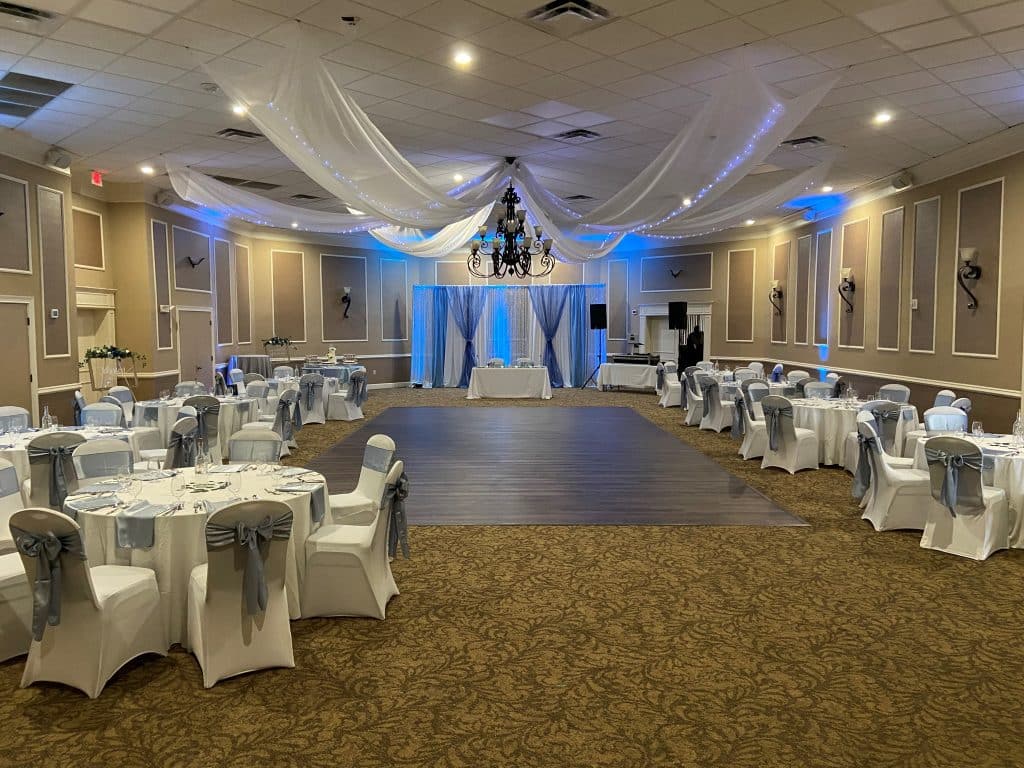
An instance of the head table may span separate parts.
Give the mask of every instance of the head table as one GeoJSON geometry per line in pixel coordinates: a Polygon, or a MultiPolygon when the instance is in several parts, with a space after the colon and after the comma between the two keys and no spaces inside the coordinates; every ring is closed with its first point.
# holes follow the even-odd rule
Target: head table
{"type": "Polygon", "coordinates": [[[82,528],[85,549],[91,565],[111,564],[143,567],[155,571],[170,642],[190,647],[187,631],[187,599],[189,579],[193,568],[206,562],[205,524],[211,507],[217,508],[233,501],[257,499],[283,502],[291,508],[294,518],[287,559],[286,584],[290,617],[294,619],[301,616],[300,594],[305,572],[305,541],[319,526],[326,507],[326,488],[323,476],[299,467],[252,465],[226,465],[197,477],[194,469],[138,473],[125,482],[113,481],[110,491],[69,496],[64,511],[75,517],[82,528]],[[142,500],[161,505],[171,505],[168,512],[152,518],[152,547],[119,547],[117,518],[124,515],[125,508],[142,500]],[[188,486],[198,480],[201,484],[211,482],[224,486],[213,490],[196,491],[188,486]],[[112,504],[118,501],[123,505],[89,509],[84,507],[100,505],[104,500],[112,504]]]}
{"type": "Polygon", "coordinates": [[[522,398],[551,399],[552,393],[548,370],[544,367],[515,367],[507,368],[473,367],[468,388],[467,399],[494,398],[522,398]]]}
{"type": "Polygon", "coordinates": [[[119,439],[128,443],[136,460],[139,458],[139,448],[135,433],[115,427],[60,427],[49,430],[37,430],[33,429],[0,435],[0,457],[9,461],[15,466],[19,481],[24,481],[30,477],[29,461],[27,449],[28,444],[39,435],[57,431],[80,435],[87,441],[99,439],[119,439]]]}

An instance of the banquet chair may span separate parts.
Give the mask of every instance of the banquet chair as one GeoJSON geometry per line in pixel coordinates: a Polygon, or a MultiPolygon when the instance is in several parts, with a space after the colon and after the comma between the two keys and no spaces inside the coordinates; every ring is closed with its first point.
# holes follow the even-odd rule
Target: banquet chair
{"type": "Polygon", "coordinates": [[[770,394],[770,389],[767,383],[764,379],[750,379],[740,383],[740,389],[747,409],[752,419],[759,420],[763,420],[763,412],[761,408],[761,400],[770,394]]]}
{"type": "Polygon", "coordinates": [[[802,370],[793,370],[788,373],[786,377],[788,382],[795,383],[803,379],[807,379],[811,378],[809,372],[802,370]]]}
{"type": "Polygon", "coordinates": [[[204,687],[209,688],[222,679],[265,668],[295,666],[285,584],[286,563],[293,518],[291,509],[283,502],[262,500],[233,503],[215,512],[207,519],[205,531],[207,562],[192,569],[188,589],[188,636],[202,672],[204,687]]]}
{"type": "Polygon", "coordinates": [[[941,389],[936,395],[933,402],[933,407],[938,407],[951,406],[957,398],[955,393],[949,389],[941,389]]]}
{"type": "Polygon", "coordinates": [[[219,427],[220,417],[220,401],[215,397],[208,395],[196,395],[186,399],[179,411],[179,420],[182,416],[185,408],[195,408],[195,416],[198,425],[199,453],[211,456],[215,463],[220,463],[219,427]]]}
{"type": "Polygon", "coordinates": [[[666,361],[658,366],[663,366],[662,371],[659,376],[661,396],[659,402],[660,407],[677,407],[681,405],[682,399],[682,385],[678,371],[677,364],[673,361],[666,361]]]}
{"type": "Polygon", "coordinates": [[[121,411],[119,422],[119,426],[123,429],[128,429],[128,425],[127,420],[124,414],[123,405],[121,401],[114,397],[109,395],[105,395],[99,398],[98,403],[103,403],[114,406],[121,411]]]}
{"type": "Polygon", "coordinates": [[[702,371],[706,372],[714,370],[714,363],[711,361],[701,361],[696,364],[696,367],[702,371]]]}
{"type": "Polygon", "coordinates": [[[280,462],[282,451],[282,439],[276,432],[262,424],[256,423],[233,434],[229,440],[229,464],[246,464],[251,462],[276,464],[280,462]]]}
{"type": "Polygon", "coordinates": [[[332,393],[328,399],[328,417],[332,420],[354,421],[364,418],[362,407],[368,397],[368,390],[365,369],[356,369],[350,377],[347,391],[332,393]]]}
{"type": "MultiPolygon", "coordinates": [[[[371,522],[366,525],[324,525],[306,539],[306,571],[301,602],[303,618],[318,616],[362,616],[385,619],[387,602],[399,593],[389,562],[389,528],[394,525],[392,505],[398,502],[392,493],[387,502],[380,504],[371,522]]],[[[385,487],[396,488],[404,479],[404,462],[394,461],[385,479],[385,487]]]]}
{"type": "Polygon", "coordinates": [[[842,398],[846,396],[852,387],[850,380],[844,377],[838,377],[833,383],[833,387],[831,396],[835,398],[842,398]]]}
{"type": "Polygon", "coordinates": [[[198,450],[198,420],[193,416],[185,416],[178,419],[171,428],[169,435],[167,448],[140,450],[140,456],[149,469],[175,469],[195,466],[198,450]]]}
{"type": "Polygon", "coordinates": [[[814,383],[814,379],[809,378],[798,379],[793,386],[794,396],[801,398],[806,397],[805,388],[808,384],[814,383]]]}
{"type": "MultiPolygon", "coordinates": [[[[762,458],[767,447],[767,440],[766,421],[754,418],[753,411],[750,407],[750,402],[741,394],[735,398],[735,413],[734,430],[738,427],[742,434],[742,440],[738,453],[745,460],[756,458],[762,458]]],[[[768,387],[763,384],[754,385],[763,389],[765,394],[760,399],[767,395],[768,387]]]]}
{"type": "Polygon", "coordinates": [[[783,374],[784,369],[782,364],[780,362],[774,366],[770,375],[770,381],[773,383],[780,383],[783,381],[784,373],[783,374]]]}
{"type": "Polygon", "coordinates": [[[301,429],[303,423],[298,405],[299,392],[295,390],[288,390],[281,395],[276,404],[274,414],[260,417],[259,422],[265,424],[270,423],[273,431],[281,437],[282,443],[282,456],[290,455],[290,449],[298,447],[294,434],[301,429]]]}
{"type": "Polygon", "coordinates": [[[910,401],[910,390],[906,385],[895,383],[890,383],[884,385],[879,388],[878,393],[880,398],[889,400],[903,404],[908,404],[910,401]]]}
{"type": "Polygon", "coordinates": [[[515,367],[520,368],[531,368],[535,366],[534,361],[530,358],[518,358],[515,362],[515,367]]]}
{"type": "Polygon", "coordinates": [[[213,395],[219,397],[227,396],[229,393],[227,381],[224,376],[219,370],[214,373],[214,390],[213,395]]]}
{"type": "Polygon", "coordinates": [[[783,397],[769,395],[761,400],[767,434],[767,445],[761,465],[762,469],[772,467],[781,468],[792,474],[802,469],[817,469],[819,452],[818,437],[813,430],[794,427],[792,403],[783,397]]]}
{"type": "Polygon", "coordinates": [[[952,402],[950,406],[958,408],[965,412],[969,417],[972,409],[972,402],[970,398],[965,397],[961,397],[952,402]]]}
{"type": "Polygon", "coordinates": [[[133,472],[134,467],[134,459],[131,447],[126,441],[115,439],[97,439],[80,444],[73,451],[72,458],[75,470],[79,480],[112,477],[133,472]]]}
{"type": "Polygon", "coordinates": [[[491,358],[486,362],[486,367],[491,368],[505,368],[504,360],[501,358],[491,358]]]}
{"type": "Polygon", "coordinates": [[[228,377],[228,382],[229,386],[233,387],[236,394],[241,394],[245,386],[245,373],[239,368],[234,368],[229,370],[228,377]]]}
{"type": "Polygon", "coordinates": [[[0,554],[14,551],[14,542],[9,530],[9,521],[11,516],[25,506],[21,483],[18,478],[16,468],[11,462],[0,458],[0,554]]]}
{"type": "Polygon", "coordinates": [[[762,362],[758,361],[754,361],[749,363],[748,363],[746,367],[754,372],[758,378],[764,377],[764,366],[762,362]]]}
{"type": "Polygon", "coordinates": [[[329,522],[334,524],[365,525],[372,523],[379,508],[384,494],[386,477],[395,454],[395,443],[388,435],[378,434],[370,437],[366,444],[358,481],[355,489],[347,493],[330,494],[328,498],[329,514],[329,522]]]}
{"type": "Polygon", "coordinates": [[[811,398],[826,399],[832,396],[834,387],[831,382],[810,381],[804,385],[804,397],[811,398]]]}
{"type": "Polygon", "coordinates": [[[268,399],[269,393],[269,385],[264,381],[255,381],[245,386],[244,393],[247,397],[254,399],[257,403],[261,414],[270,413],[271,411],[268,399]]]}
{"type": "MultiPolygon", "coordinates": [[[[908,469],[913,466],[913,458],[904,458],[902,454],[902,446],[898,444],[899,422],[903,415],[903,406],[888,400],[873,400],[861,405],[857,414],[868,413],[877,434],[881,458],[892,468],[908,469]]],[[[844,449],[843,467],[853,473],[857,473],[861,452],[860,446],[859,429],[848,433],[844,449]]]]}
{"type": "Polygon", "coordinates": [[[299,406],[303,425],[312,423],[319,424],[325,424],[325,406],[323,392],[325,383],[323,375],[316,373],[302,374],[299,380],[299,406]]]}
{"type": "Polygon", "coordinates": [[[253,382],[266,381],[265,377],[261,374],[253,372],[245,373],[242,380],[243,384],[247,385],[253,382]]]}
{"type": "Polygon", "coordinates": [[[30,468],[30,476],[23,486],[23,494],[31,507],[47,507],[57,510],[62,509],[65,497],[78,489],[78,480],[72,459],[73,449],[86,440],[79,434],[67,432],[44,433],[32,439],[27,446],[30,468]]]}
{"type": "Polygon", "coordinates": [[[277,379],[292,378],[295,376],[295,371],[292,366],[282,365],[280,366],[276,366],[273,370],[273,378],[277,379]]]}
{"type": "Polygon", "coordinates": [[[2,406],[0,409],[0,433],[2,433],[28,429],[31,425],[31,415],[28,410],[17,406],[2,406]]]}
{"type": "Polygon", "coordinates": [[[825,378],[825,382],[832,384],[839,380],[840,376],[837,372],[827,372],[825,378]]]}
{"type": "Polygon", "coordinates": [[[207,394],[207,387],[199,381],[182,381],[175,385],[173,392],[175,398],[182,397],[186,398],[191,396],[207,394]]]}
{"type": "Polygon", "coordinates": [[[73,409],[73,415],[75,426],[82,426],[82,421],[81,414],[87,403],[86,402],[81,390],[75,390],[73,397],[73,401],[72,405],[73,409]]]}
{"type": "MultiPolygon", "coordinates": [[[[0,662],[28,653],[32,638],[32,614],[33,606],[32,589],[25,575],[25,570],[19,554],[13,550],[13,537],[12,550],[6,554],[0,554],[0,662]]],[[[5,521],[4,526],[6,532],[8,527],[5,521]]]]}
{"type": "Polygon", "coordinates": [[[123,411],[119,404],[107,402],[98,402],[87,405],[82,411],[82,422],[83,426],[121,427],[124,417],[123,411]]]}
{"type": "Polygon", "coordinates": [[[687,426],[699,426],[704,414],[704,402],[699,381],[706,377],[694,366],[689,366],[683,371],[686,382],[686,413],[683,424],[687,426]]]}
{"type": "Polygon", "coordinates": [[[133,422],[135,398],[131,389],[127,386],[120,385],[109,388],[107,395],[120,403],[125,415],[125,422],[126,426],[130,426],[133,422]]]}
{"type": "Polygon", "coordinates": [[[937,436],[927,440],[925,448],[932,500],[927,508],[927,517],[921,541],[922,547],[977,560],[984,560],[996,551],[1009,548],[1011,520],[1006,494],[1004,489],[984,486],[982,471],[985,459],[980,448],[965,439],[949,436],[937,436]]]}
{"type": "Polygon", "coordinates": [[[731,401],[723,401],[720,393],[718,381],[710,377],[705,377],[701,383],[702,396],[704,412],[700,422],[700,429],[720,432],[733,424],[733,411],[735,404],[731,401]]]}
{"type": "Polygon", "coordinates": [[[145,654],[166,655],[169,644],[155,573],[149,568],[115,565],[89,566],[82,544],[81,529],[75,521],[61,513],[46,509],[28,508],[16,514],[11,521],[28,585],[48,596],[49,600],[35,603],[33,619],[33,635],[20,687],[43,681],[60,683],[79,689],[91,698],[96,698],[110,678],[130,660],[145,654]],[[47,591],[45,586],[52,575],[56,579],[47,591]]]}
{"type": "Polygon", "coordinates": [[[949,433],[966,433],[968,426],[968,416],[963,410],[949,406],[938,406],[926,410],[924,414],[924,430],[929,437],[949,433]]]}
{"type": "Polygon", "coordinates": [[[876,531],[901,529],[922,530],[925,525],[930,498],[930,480],[927,472],[909,467],[898,467],[891,464],[883,454],[873,415],[867,411],[860,411],[857,415],[857,422],[860,458],[854,480],[853,496],[867,500],[861,518],[870,522],[876,531]]]}
{"type": "Polygon", "coordinates": [[[741,382],[747,379],[752,379],[760,377],[758,373],[748,367],[742,367],[736,369],[733,373],[733,377],[734,381],[741,382]]]}

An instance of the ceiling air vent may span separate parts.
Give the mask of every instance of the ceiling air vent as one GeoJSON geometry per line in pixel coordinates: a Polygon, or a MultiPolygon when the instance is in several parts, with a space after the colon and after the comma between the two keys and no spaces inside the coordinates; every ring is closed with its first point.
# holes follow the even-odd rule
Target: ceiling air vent
{"type": "Polygon", "coordinates": [[[261,133],[235,128],[227,128],[217,132],[217,136],[228,140],[246,143],[256,143],[264,140],[265,138],[261,133]]]}
{"type": "Polygon", "coordinates": [[[526,22],[549,33],[565,38],[570,37],[585,31],[589,31],[611,20],[612,16],[608,10],[599,5],[588,0],[553,0],[528,12],[523,16],[526,22]]]}
{"type": "Polygon", "coordinates": [[[570,130],[551,136],[550,138],[561,141],[574,144],[578,144],[585,143],[600,138],[600,134],[587,129],[580,128],[570,130]]]}
{"type": "Polygon", "coordinates": [[[588,195],[582,194],[577,194],[569,196],[562,198],[567,201],[582,201],[595,199],[593,197],[588,195]]]}
{"type": "Polygon", "coordinates": [[[316,196],[303,193],[299,193],[291,196],[291,199],[301,201],[316,201],[324,199],[323,197],[316,196]]]}
{"type": "Polygon", "coordinates": [[[266,182],[262,182],[221,175],[214,175],[213,178],[226,184],[233,186],[267,191],[279,188],[280,185],[266,182]]]}
{"type": "Polygon", "coordinates": [[[55,14],[51,13],[47,11],[7,2],[0,2],[0,14],[3,14],[14,17],[20,20],[35,22],[44,22],[49,21],[55,18],[55,14]]]}
{"type": "Polygon", "coordinates": [[[47,104],[70,87],[70,83],[11,72],[0,78],[0,114],[18,117],[28,117],[47,104]]]}
{"type": "Polygon", "coordinates": [[[781,143],[782,146],[787,146],[794,149],[800,149],[818,146],[826,144],[826,140],[819,136],[813,135],[792,139],[786,140],[781,143]]]}

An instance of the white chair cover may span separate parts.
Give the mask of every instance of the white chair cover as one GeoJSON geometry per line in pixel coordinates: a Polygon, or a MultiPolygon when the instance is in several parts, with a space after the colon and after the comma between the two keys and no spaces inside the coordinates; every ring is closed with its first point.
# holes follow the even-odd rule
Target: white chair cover
{"type": "Polygon", "coordinates": [[[955,393],[949,389],[941,389],[936,395],[933,403],[933,407],[951,406],[957,398],[955,393]]]}
{"type": "Polygon", "coordinates": [[[795,383],[803,379],[810,378],[810,374],[806,371],[797,369],[789,372],[786,376],[787,382],[795,383]]]}
{"type": "Polygon", "coordinates": [[[269,393],[269,385],[264,381],[255,381],[245,386],[244,391],[246,396],[254,399],[257,401],[261,413],[269,413],[269,407],[268,399],[269,393]]]}
{"type": "Polygon", "coordinates": [[[793,474],[802,469],[817,469],[819,451],[818,438],[813,430],[794,427],[792,403],[783,397],[769,395],[761,400],[768,439],[767,449],[762,460],[762,469],[773,467],[781,468],[793,474]]]}
{"type": "Polygon", "coordinates": [[[858,438],[862,455],[855,474],[853,493],[855,497],[863,497],[865,501],[862,519],[869,521],[876,531],[899,529],[923,530],[929,508],[930,484],[927,472],[907,467],[894,466],[884,455],[872,412],[861,410],[857,416],[858,438]]]}
{"type": "Polygon", "coordinates": [[[734,381],[741,382],[748,379],[758,378],[760,374],[749,368],[737,368],[733,374],[734,381]]]}
{"type": "Polygon", "coordinates": [[[276,366],[273,370],[273,378],[278,379],[291,378],[295,376],[295,371],[293,367],[284,365],[276,366]]]}
{"type": "Polygon", "coordinates": [[[965,412],[969,416],[972,409],[972,402],[970,398],[965,397],[961,397],[952,402],[951,406],[958,408],[965,412]]]}
{"type": "Polygon", "coordinates": [[[324,388],[324,378],[321,374],[311,373],[302,375],[299,381],[299,405],[303,424],[315,423],[320,424],[325,423],[325,412],[323,392],[324,388]]]}
{"type": "Polygon", "coordinates": [[[26,409],[15,406],[2,406],[0,409],[0,433],[8,432],[27,429],[31,426],[31,414],[26,409]]]}
{"type": "Polygon", "coordinates": [[[186,399],[179,413],[179,419],[185,412],[185,408],[195,408],[195,417],[198,423],[200,446],[200,452],[212,457],[219,464],[221,454],[219,442],[220,402],[217,398],[209,395],[196,395],[186,399]]]}
{"type": "Polygon", "coordinates": [[[245,385],[257,381],[266,381],[265,377],[261,374],[254,372],[245,373],[242,380],[245,385]]]}
{"type": "Polygon", "coordinates": [[[243,370],[239,368],[234,368],[229,370],[228,377],[228,384],[234,388],[236,394],[240,394],[243,390],[245,385],[245,374],[243,370]]]}
{"type": "Polygon", "coordinates": [[[825,399],[831,397],[833,393],[833,385],[828,382],[822,382],[810,382],[806,384],[804,388],[805,396],[809,398],[816,398],[825,399]]]}
{"type": "Polygon", "coordinates": [[[81,543],[81,530],[75,521],[59,512],[30,508],[15,514],[11,523],[28,582],[34,590],[33,637],[21,683],[22,688],[41,681],[62,683],[82,690],[91,698],[96,698],[116,671],[133,658],[148,653],[166,655],[169,645],[155,574],[151,569],[112,565],[89,566],[81,543]]]}
{"type": "Polygon", "coordinates": [[[704,377],[701,382],[701,390],[704,412],[700,422],[700,429],[720,432],[733,424],[733,417],[734,403],[730,401],[723,402],[720,392],[718,382],[710,377],[704,377]]]}
{"type": "MultiPolygon", "coordinates": [[[[21,484],[18,479],[16,467],[9,461],[0,458],[0,554],[14,552],[14,541],[9,529],[9,520],[14,513],[25,507],[21,484]]],[[[0,605],[0,612],[2,612],[2,605],[0,605]]],[[[0,661],[4,657],[0,655],[0,661]]]]}
{"type": "Polygon", "coordinates": [[[696,367],[703,371],[712,371],[714,368],[714,363],[710,361],[701,361],[696,364],[696,367]]]}
{"type": "Polygon", "coordinates": [[[82,421],[84,426],[99,426],[118,427],[123,426],[124,415],[120,404],[105,402],[97,402],[86,406],[82,412],[82,421]]]}
{"type": "Polygon", "coordinates": [[[754,361],[749,363],[746,367],[753,371],[759,378],[764,376],[764,366],[762,362],[758,361],[754,361]]]}
{"type": "Polygon", "coordinates": [[[86,440],[81,435],[67,432],[57,432],[38,435],[27,446],[30,468],[29,490],[27,496],[28,504],[35,507],[46,507],[60,511],[67,496],[78,488],[78,480],[72,458],[74,448],[86,440]]]}
{"type": "MultiPolygon", "coordinates": [[[[26,577],[20,555],[11,550],[8,554],[0,554],[0,662],[28,653],[32,638],[32,611],[33,603],[32,590],[26,577]]],[[[4,526],[5,532],[9,533],[6,522],[4,526]]]]}
{"type": "Polygon", "coordinates": [[[825,381],[829,383],[834,384],[840,377],[839,373],[833,372],[828,372],[825,377],[825,381]]]}
{"type": "MultiPolygon", "coordinates": [[[[738,453],[744,460],[763,457],[767,446],[767,437],[766,424],[763,419],[752,419],[751,410],[742,393],[734,399],[734,412],[740,421],[739,427],[742,434],[742,440],[738,453]]],[[[752,385],[751,397],[756,393],[755,387],[762,386],[767,391],[766,385],[752,385]]],[[[759,402],[764,397],[758,397],[759,402]]],[[[758,401],[758,410],[761,405],[758,401]]]]}
{"type": "Polygon", "coordinates": [[[704,378],[704,374],[699,373],[699,368],[692,366],[684,370],[686,385],[684,390],[686,410],[686,415],[683,423],[687,426],[699,426],[704,414],[704,404],[700,384],[700,380],[704,378]]]}
{"type": "Polygon", "coordinates": [[[119,385],[110,388],[107,393],[107,396],[114,398],[121,404],[125,414],[125,423],[129,425],[132,424],[134,410],[135,398],[130,387],[119,385]]]}
{"type": "Polygon", "coordinates": [[[233,464],[254,462],[261,463],[279,463],[282,451],[282,439],[277,433],[264,425],[248,425],[254,428],[240,430],[232,435],[229,441],[229,463],[233,464]]]}
{"type": "MultiPolygon", "coordinates": [[[[369,525],[324,525],[306,540],[306,575],[301,603],[303,617],[324,616],[367,616],[384,620],[388,601],[399,592],[389,564],[389,528],[393,523],[390,504],[381,504],[369,525]]],[[[403,461],[395,461],[385,479],[385,486],[396,486],[403,476],[404,466],[403,461]]]]}
{"type": "Polygon", "coordinates": [[[73,463],[79,480],[116,476],[133,472],[134,467],[134,457],[130,446],[125,441],[116,439],[97,439],[80,444],[73,451],[73,463]]]}
{"type": "Polygon", "coordinates": [[[199,381],[182,381],[175,385],[174,392],[174,397],[188,397],[196,395],[202,395],[207,393],[207,387],[199,381]]]}
{"type": "Polygon", "coordinates": [[[909,403],[910,399],[910,389],[905,385],[894,383],[890,383],[884,385],[879,388],[879,397],[885,399],[904,404],[909,403]]]}
{"type": "Polygon", "coordinates": [[[293,513],[285,503],[273,501],[245,501],[227,506],[211,515],[206,524],[207,563],[194,568],[189,581],[188,600],[189,640],[203,673],[204,688],[212,687],[219,680],[259,669],[274,667],[294,667],[285,582],[285,573],[293,513]]]}
{"type": "Polygon", "coordinates": [[[960,409],[949,406],[938,406],[924,411],[924,422],[926,433],[930,436],[946,433],[967,432],[968,424],[968,418],[966,413],[960,409]]]}
{"type": "Polygon", "coordinates": [[[388,435],[378,434],[373,436],[367,441],[357,486],[351,493],[331,494],[328,499],[330,510],[329,519],[332,524],[347,524],[367,525],[372,522],[380,506],[383,497],[387,474],[391,466],[395,451],[395,443],[388,435]]]}

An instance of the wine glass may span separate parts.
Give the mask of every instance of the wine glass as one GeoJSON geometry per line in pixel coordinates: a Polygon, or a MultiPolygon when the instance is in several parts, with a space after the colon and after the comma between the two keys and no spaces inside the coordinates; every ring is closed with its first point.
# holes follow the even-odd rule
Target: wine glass
{"type": "Polygon", "coordinates": [[[972,424],[972,433],[974,436],[979,438],[984,436],[984,429],[983,425],[981,421],[974,421],[972,424]]]}

